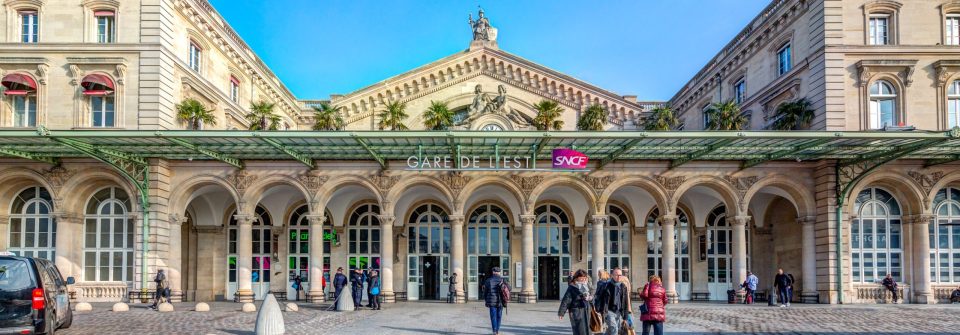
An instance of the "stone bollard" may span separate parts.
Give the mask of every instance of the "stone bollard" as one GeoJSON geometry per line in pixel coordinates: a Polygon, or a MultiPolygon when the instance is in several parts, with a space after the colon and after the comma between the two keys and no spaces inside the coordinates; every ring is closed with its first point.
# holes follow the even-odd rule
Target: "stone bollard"
{"type": "Polygon", "coordinates": [[[296,312],[299,310],[297,304],[290,302],[291,303],[287,303],[285,307],[285,311],[290,312],[296,312]]]}
{"type": "Polygon", "coordinates": [[[257,311],[257,306],[252,303],[244,303],[242,306],[241,311],[244,312],[253,312],[257,311]]]}
{"type": "Polygon", "coordinates": [[[129,306],[126,304],[122,302],[118,302],[113,305],[112,310],[114,312],[125,312],[129,311],[129,306]]]}
{"type": "Polygon", "coordinates": [[[79,302],[81,303],[77,303],[74,307],[74,310],[79,312],[90,311],[92,310],[92,306],[89,303],[85,302],[79,302]]]}
{"type": "Polygon", "coordinates": [[[279,303],[278,302],[273,294],[268,294],[266,298],[261,304],[256,320],[255,333],[258,335],[277,335],[285,333],[285,329],[284,322],[279,303]]]}
{"type": "Polygon", "coordinates": [[[207,303],[201,302],[200,302],[196,304],[195,309],[196,312],[208,312],[210,311],[210,307],[207,303]]]}
{"type": "Polygon", "coordinates": [[[350,285],[346,285],[341,291],[339,296],[336,301],[337,311],[354,311],[355,307],[352,300],[352,293],[350,285]]]}
{"type": "Polygon", "coordinates": [[[165,302],[160,304],[159,303],[158,310],[160,312],[170,312],[174,311],[174,308],[172,304],[165,302]]]}

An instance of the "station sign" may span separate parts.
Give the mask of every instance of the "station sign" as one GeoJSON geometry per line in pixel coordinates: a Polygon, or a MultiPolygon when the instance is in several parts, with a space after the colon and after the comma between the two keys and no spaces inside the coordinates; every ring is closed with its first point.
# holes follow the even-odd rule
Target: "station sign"
{"type": "Polygon", "coordinates": [[[491,156],[465,155],[457,157],[449,155],[412,155],[407,158],[406,165],[409,170],[428,171],[463,171],[467,170],[488,171],[556,171],[587,170],[588,156],[573,149],[565,148],[552,149],[551,169],[538,169],[532,157],[528,156],[502,155],[491,156]]]}

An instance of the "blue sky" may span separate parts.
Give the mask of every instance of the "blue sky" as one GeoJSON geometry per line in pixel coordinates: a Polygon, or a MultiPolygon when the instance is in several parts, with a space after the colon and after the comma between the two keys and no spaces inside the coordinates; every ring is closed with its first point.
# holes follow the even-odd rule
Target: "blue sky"
{"type": "Polygon", "coordinates": [[[633,94],[642,100],[667,100],[768,4],[769,0],[551,0],[420,1],[406,0],[375,1],[367,0],[296,0],[274,1],[246,0],[209,0],[264,61],[300,99],[325,99],[331,94],[344,94],[466,49],[472,37],[466,17],[482,5],[493,26],[499,29],[498,41],[500,49],[622,95],[633,94]]]}

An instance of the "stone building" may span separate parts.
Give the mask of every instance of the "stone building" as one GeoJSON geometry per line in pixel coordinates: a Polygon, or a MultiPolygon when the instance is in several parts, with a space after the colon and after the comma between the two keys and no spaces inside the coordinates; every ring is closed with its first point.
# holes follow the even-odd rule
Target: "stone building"
{"type": "Polygon", "coordinates": [[[53,259],[65,276],[75,276],[78,300],[115,301],[151,287],[150,274],[167,268],[175,293],[187,300],[255,300],[271,292],[293,294],[290,281],[301,275],[312,301],[323,300],[336,268],[382,271],[385,300],[446,299],[449,274],[458,273],[457,301],[478,300],[478,285],[493,266],[502,267],[522,302],[558,299],[571,271],[622,268],[637,287],[651,274],[662,275],[669,294],[677,300],[723,300],[753,270],[768,284],[778,267],[796,276],[798,302],[882,302],[889,298],[875,281],[887,273],[895,275],[910,302],[936,302],[960,281],[960,232],[950,225],[960,217],[960,174],[952,163],[960,154],[958,131],[952,131],[952,59],[959,55],[948,46],[957,35],[953,2],[774,1],[669,103],[684,117],[686,131],[644,132],[636,130],[648,111],[664,104],[604,90],[500,49],[494,20],[470,18],[474,36],[465,50],[332,100],[345,120],[345,131],[310,132],[316,100],[296,100],[205,0],[146,0],[134,3],[105,0],[11,0],[4,3],[8,42],[0,46],[3,94],[0,106],[0,217],[0,249],[53,259]],[[762,117],[784,101],[807,96],[818,112],[810,132],[699,132],[703,104],[730,98],[736,92],[757,130],[769,123],[762,117]],[[217,122],[189,132],[174,106],[189,97],[213,109],[217,122]],[[275,104],[281,131],[247,132],[249,105],[262,101],[275,104]],[[563,132],[535,131],[536,105],[545,99],[559,103],[563,132]],[[424,131],[424,111],[434,102],[445,103],[456,115],[451,131],[424,131]],[[380,111],[397,102],[407,105],[409,132],[380,131],[380,111]],[[578,118],[593,104],[608,112],[606,131],[574,132],[578,118]],[[883,131],[867,132],[875,115],[895,117],[883,131]],[[869,35],[886,45],[867,45],[869,28],[882,34],[869,35]],[[934,35],[907,26],[943,33],[943,41],[928,40],[934,35]],[[909,126],[938,132],[902,132],[909,126]],[[585,155],[590,164],[574,164],[585,155]]]}

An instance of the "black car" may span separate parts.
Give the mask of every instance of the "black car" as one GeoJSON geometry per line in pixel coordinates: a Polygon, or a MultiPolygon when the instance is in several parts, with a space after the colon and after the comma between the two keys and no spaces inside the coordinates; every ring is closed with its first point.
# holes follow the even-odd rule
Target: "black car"
{"type": "Polygon", "coordinates": [[[70,327],[73,315],[71,311],[67,285],[74,282],[73,276],[64,280],[59,271],[53,263],[45,259],[15,256],[9,253],[0,253],[0,334],[54,334],[57,329],[70,327]]]}

